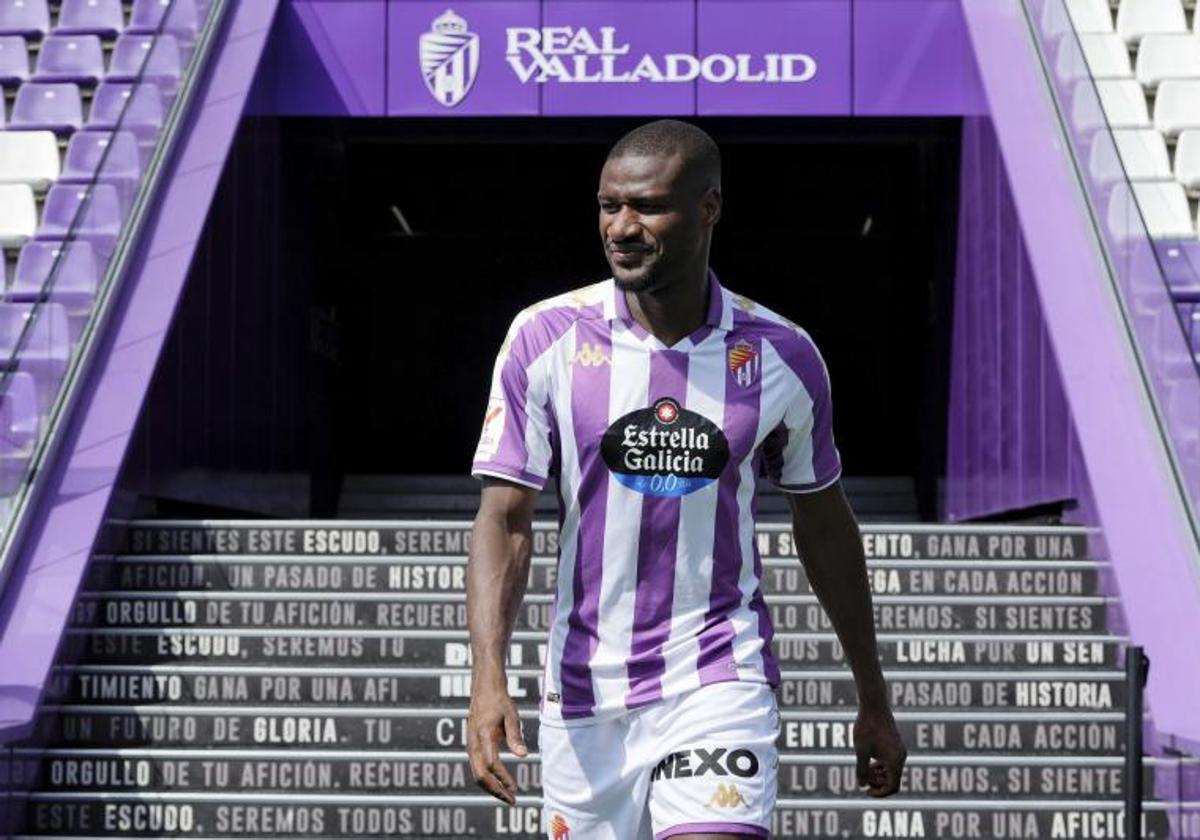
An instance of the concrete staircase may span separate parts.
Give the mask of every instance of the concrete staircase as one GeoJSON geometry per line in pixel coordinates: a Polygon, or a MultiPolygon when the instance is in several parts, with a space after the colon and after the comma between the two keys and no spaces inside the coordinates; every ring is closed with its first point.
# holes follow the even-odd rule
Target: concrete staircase
{"type": "MultiPolygon", "coordinates": [[[[16,774],[29,791],[18,836],[542,837],[539,763],[510,759],[523,795],[514,809],[485,798],[473,785],[465,758],[464,729],[469,680],[464,586],[469,527],[466,522],[140,521],[127,523],[118,553],[95,557],[34,738],[14,751],[16,774]]],[[[1086,531],[1068,528],[869,526],[864,529],[883,662],[910,755],[901,794],[882,801],[856,791],[850,736],[856,697],[841,650],[796,558],[785,526],[764,525],[757,534],[783,671],[780,789],[774,837],[1123,837],[1123,628],[1105,565],[1088,560],[1086,531]]],[[[530,586],[511,649],[511,690],[525,706],[526,734],[536,746],[536,706],[555,576],[556,533],[539,526],[530,586]]],[[[1200,837],[1200,801],[1200,764],[1187,758],[1147,758],[1144,837],[1200,837]]]]}

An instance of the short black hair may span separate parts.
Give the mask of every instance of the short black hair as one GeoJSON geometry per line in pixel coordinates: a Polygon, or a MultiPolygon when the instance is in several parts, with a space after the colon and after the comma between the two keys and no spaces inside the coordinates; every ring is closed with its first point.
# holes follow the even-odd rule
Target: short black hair
{"type": "Polygon", "coordinates": [[[607,161],[626,155],[655,156],[671,156],[678,153],[684,160],[685,168],[699,175],[705,183],[706,188],[719,186],[721,175],[721,156],[718,146],[709,134],[695,125],[675,119],[663,119],[641,125],[627,133],[616,142],[609,152],[607,161]]]}

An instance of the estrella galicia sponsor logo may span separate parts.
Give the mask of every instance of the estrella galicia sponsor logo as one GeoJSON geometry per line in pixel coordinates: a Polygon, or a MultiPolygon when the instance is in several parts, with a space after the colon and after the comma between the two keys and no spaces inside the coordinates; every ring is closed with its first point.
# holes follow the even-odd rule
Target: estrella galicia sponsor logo
{"type": "Polygon", "coordinates": [[[712,750],[700,748],[679,751],[669,754],[656,765],[652,772],[651,781],[700,777],[708,775],[727,777],[752,778],[758,774],[760,767],[759,759],[753,751],[745,748],[730,749],[715,746],[712,750]]]}
{"type": "Polygon", "coordinates": [[[666,397],[656,401],[653,406],[628,413],[613,423],[606,431],[601,442],[601,456],[621,484],[644,495],[668,497],[680,497],[705,487],[718,477],[729,459],[729,446],[725,435],[712,421],[700,414],[682,407],[673,399],[666,397]]]}
{"type": "Polygon", "coordinates": [[[434,20],[431,31],[420,36],[420,57],[423,77],[426,85],[434,99],[447,108],[454,108],[465,98],[473,85],[478,71],[480,55],[480,39],[478,35],[469,31],[467,21],[449,9],[444,14],[434,20]]]}

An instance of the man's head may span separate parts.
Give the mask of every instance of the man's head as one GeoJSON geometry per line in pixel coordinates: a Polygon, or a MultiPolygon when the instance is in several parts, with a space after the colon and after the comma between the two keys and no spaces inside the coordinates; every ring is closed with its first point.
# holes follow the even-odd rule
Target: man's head
{"type": "Polygon", "coordinates": [[[720,152],[710,136],[695,126],[676,120],[660,120],[638,127],[624,136],[612,147],[602,171],[598,196],[600,234],[616,284],[623,289],[636,292],[654,291],[706,266],[712,230],[721,213],[720,152]]]}

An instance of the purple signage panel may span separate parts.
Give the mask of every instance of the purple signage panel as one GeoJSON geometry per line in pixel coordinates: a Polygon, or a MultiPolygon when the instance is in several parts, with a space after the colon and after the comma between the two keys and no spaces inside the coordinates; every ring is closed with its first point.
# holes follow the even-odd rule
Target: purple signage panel
{"type": "Polygon", "coordinates": [[[698,96],[699,115],[740,114],[771,115],[807,114],[812,115],[849,114],[851,109],[851,5],[843,0],[701,0],[699,7],[697,58],[701,68],[698,96]]]}
{"type": "Polygon", "coordinates": [[[539,95],[537,84],[523,82],[511,68],[506,53],[511,29],[540,32],[540,3],[536,0],[495,0],[487,2],[451,2],[447,0],[391,0],[388,10],[389,24],[388,115],[402,116],[538,115],[539,95]]]}
{"type": "Polygon", "coordinates": [[[694,0],[643,0],[639,2],[618,2],[590,0],[544,0],[541,33],[522,33],[519,39],[509,30],[509,55],[513,71],[543,87],[542,110],[543,115],[689,115],[695,113],[696,82],[700,67],[695,55],[696,22],[694,0]]]}

